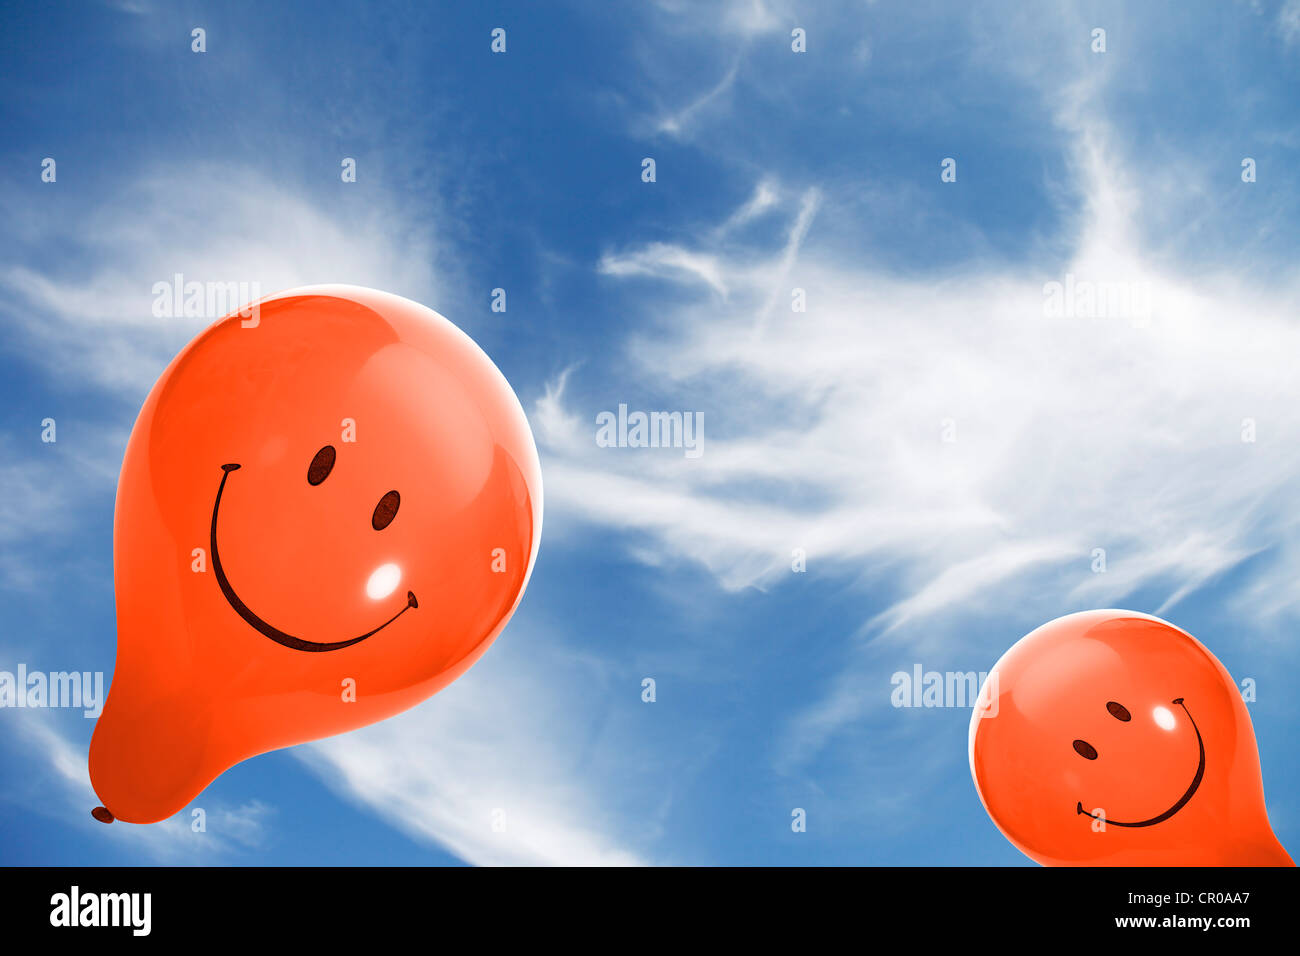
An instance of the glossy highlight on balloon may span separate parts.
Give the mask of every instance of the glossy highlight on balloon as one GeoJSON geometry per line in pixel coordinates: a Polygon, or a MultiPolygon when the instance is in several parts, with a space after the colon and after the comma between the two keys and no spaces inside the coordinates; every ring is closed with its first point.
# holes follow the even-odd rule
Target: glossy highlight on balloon
{"type": "Polygon", "coordinates": [[[1294,866],[1272,831],[1266,811],[1257,746],[1249,713],[1235,681],[1212,653],[1190,634],[1156,617],[1123,610],[1098,610],[1066,615],[1036,629],[1009,649],[990,672],[973,712],[970,728],[970,767],[981,802],[1000,831],[1024,854],[1044,865],[1177,866],[1294,866]]]}
{"type": "Polygon", "coordinates": [[[209,326],[174,359],[147,397],[129,439],[118,486],[113,536],[119,648],[113,681],[89,751],[91,783],[102,802],[95,819],[150,823],[175,815],[228,767],[257,754],[357,728],[408,709],[444,687],[470,667],[500,633],[522,598],[540,542],[542,507],[540,464],[524,413],[505,378],[471,339],[438,313],[395,295],[349,286],[316,286],[282,293],[209,326]]]}

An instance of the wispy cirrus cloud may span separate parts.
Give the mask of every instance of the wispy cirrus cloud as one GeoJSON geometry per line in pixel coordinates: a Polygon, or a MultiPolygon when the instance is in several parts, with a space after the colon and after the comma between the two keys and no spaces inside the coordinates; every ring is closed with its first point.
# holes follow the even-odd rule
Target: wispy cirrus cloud
{"type": "Polygon", "coordinates": [[[297,753],[329,786],[418,839],[438,843],[466,861],[481,865],[640,865],[650,860],[637,846],[652,844],[659,835],[656,820],[661,810],[647,801],[658,800],[654,768],[637,766],[610,737],[605,745],[592,748],[593,725],[611,719],[597,707],[608,681],[600,662],[565,652],[561,637],[538,642],[526,627],[511,625],[484,659],[452,685],[417,708],[364,729],[300,748],[297,753]],[[588,702],[581,711],[573,706],[575,699],[588,702]]]}
{"type": "Polygon", "coordinates": [[[24,354],[44,360],[54,372],[74,367],[96,384],[111,389],[131,389],[152,382],[178,348],[219,315],[157,317],[153,310],[156,283],[172,283],[179,272],[188,282],[244,284],[267,295],[280,290],[324,282],[366,283],[422,301],[434,301],[439,287],[433,279],[441,254],[427,225],[398,216],[382,196],[364,205],[321,206],[308,194],[268,179],[251,169],[211,165],[152,168],[74,223],[33,215],[27,203],[12,195],[3,201],[29,247],[59,249],[59,257],[38,263],[16,263],[0,268],[0,287],[6,294],[4,312],[15,334],[24,338],[24,354]]]}
{"type": "Polygon", "coordinates": [[[642,250],[638,250],[627,254],[606,256],[601,261],[598,268],[602,274],[621,277],[632,276],[667,277],[681,275],[700,281],[721,295],[727,295],[727,286],[718,262],[713,256],[693,252],[670,244],[654,244],[642,250]]]}
{"type": "MultiPolygon", "coordinates": [[[[554,511],[635,534],[637,555],[704,565],[726,589],[775,586],[789,575],[792,549],[805,549],[810,568],[881,582],[887,569],[896,598],[861,622],[860,634],[924,642],[929,621],[942,612],[1039,600],[1049,607],[1116,604],[1146,588],[1158,591],[1163,612],[1251,556],[1267,555],[1254,580],[1274,599],[1249,607],[1254,616],[1294,610],[1300,527],[1292,507],[1300,453],[1288,437],[1300,430],[1300,390],[1290,369],[1300,344],[1294,281],[1263,287],[1227,271],[1180,270],[1175,260],[1147,249],[1137,223],[1154,199],[1133,182],[1118,135],[1093,108],[1099,85],[1089,80],[1064,95],[1057,123],[1071,144],[1069,169],[1083,204],[1066,222],[1072,236],[1065,256],[1046,243],[1020,263],[970,263],[914,278],[881,269],[860,251],[817,240],[816,217],[837,205],[838,195],[791,191],[779,207],[790,224],[781,246],[742,244],[720,229],[692,242],[652,244],[602,259],[604,274],[649,276],[689,290],[699,274],[678,264],[708,262],[711,291],[654,317],[654,332],[630,339],[625,360],[635,372],[606,403],[671,395],[677,405],[704,411],[711,433],[702,459],[598,449],[591,440],[597,408],[572,406],[560,381],[535,407],[548,460],[548,503],[554,511]],[[807,312],[791,311],[795,288],[806,293],[807,312]],[[1103,550],[1106,573],[1092,572],[1103,550]]],[[[786,752],[809,754],[862,709],[859,681],[851,668],[826,701],[793,722],[786,752]]]]}
{"type": "Polygon", "coordinates": [[[1288,45],[1300,44],[1300,0],[1286,0],[1279,9],[1277,15],[1277,28],[1283,38],[1288,45]]]}
{"type": "Polygon", "coordinates": [[[679,28],[686,22],[693,29],[709,33],[735,34],[746,38],[789,28],[790,5],[782,0],[705,0],[699,3],[688,0],[655,0],[655,6],[672,18],[671,24],[679,28]]]}

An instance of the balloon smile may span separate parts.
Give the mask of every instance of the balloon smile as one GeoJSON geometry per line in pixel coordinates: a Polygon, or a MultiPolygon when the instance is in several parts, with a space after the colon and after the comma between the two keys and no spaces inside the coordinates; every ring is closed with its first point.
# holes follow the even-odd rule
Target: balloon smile
{"type": "Polygon", "coordinates": [[[1197,790],[1203,778],[1205,769],[1205,750],[1202,737],[1196,724],[1181,697],[1171,701],[1183,708],[1197,735],[1199,754],[1199,765],[1191,784],[1177,802],[1164,812],[1147,820],[1136,822],[1121,822],[1087,812],[1083,808],[1081,801],[1077,802],[1076,813],[1100,820],[1109,825],[1124,827],[1143,827],[1155,825],[1169,819],[1185,806],[1197,790]]]}
{"type": "Polygon", "coordinates": [[[357,637],[337,642],[318,642],[308,641],[282,631],[268,623],[251,610],[239,597],[231,585],[223,569],[219,555],[217,537],[217,522],[219,509],[226,482],[231,472],[240,468],[240,464],[230,463],[221,466],[223,474],[214,502],[210,535],[210,549],[214,573],[222,592],[230,606],[251,626],[270,639],[286,647],[300,651],[315,652],[333,651],[351,646],[367,639],[392,623],[407,610],[419,607],[413,591],[408,591],[406,606],[387,621],[370,631],[357,637]]]}

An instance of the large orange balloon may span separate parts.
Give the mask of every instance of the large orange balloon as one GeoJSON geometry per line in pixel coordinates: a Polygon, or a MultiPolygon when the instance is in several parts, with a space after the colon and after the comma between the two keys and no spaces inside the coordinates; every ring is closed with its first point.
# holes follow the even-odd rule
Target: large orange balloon
{"type": "Polygon", "coordinates": [[[1160,619],[1136,612],[1101,610],[1067,615],[1034,630],[1008,650],[990,672],[970,722],[970,763],[979,797],[998,828],[1021,851],[1043,865],[1294,865],[1271,830],[1265,807],[1256,742],[1247,708],[1233,679],[1208,649],[1189,634],[1160,619]]]}
{"type": "Polygon", "coordinates": [[[102,802],[97,819],[152,823],[177,813],[227,767],[257,754],[370,724],[417,704],[465,672],[502,630],[522,596],[540,540],[542,503],[538,454],[519,402],[501,373],[471,339],[434,311],[397,296],[349,286],[320,286],[286,292],[262,301],[254,317],[231,315],[209,327],[177,356],[148,395],[129,440],[118,486],[114,533],[118,650],[114,680],[89,751],[91,781],[102,802]]]}

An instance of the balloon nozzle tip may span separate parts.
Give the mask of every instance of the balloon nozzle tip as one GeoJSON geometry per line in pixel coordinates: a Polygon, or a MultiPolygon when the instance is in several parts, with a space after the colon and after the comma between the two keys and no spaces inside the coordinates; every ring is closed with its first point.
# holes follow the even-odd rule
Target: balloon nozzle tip
{"type": "Polygon", "coordinates": [[[100,822],[106,824],[110,824],[114,822],[115,818],[113,814],[106,808],[102,806],[98,806],[91,811],[91,815],[100,822]]]}

